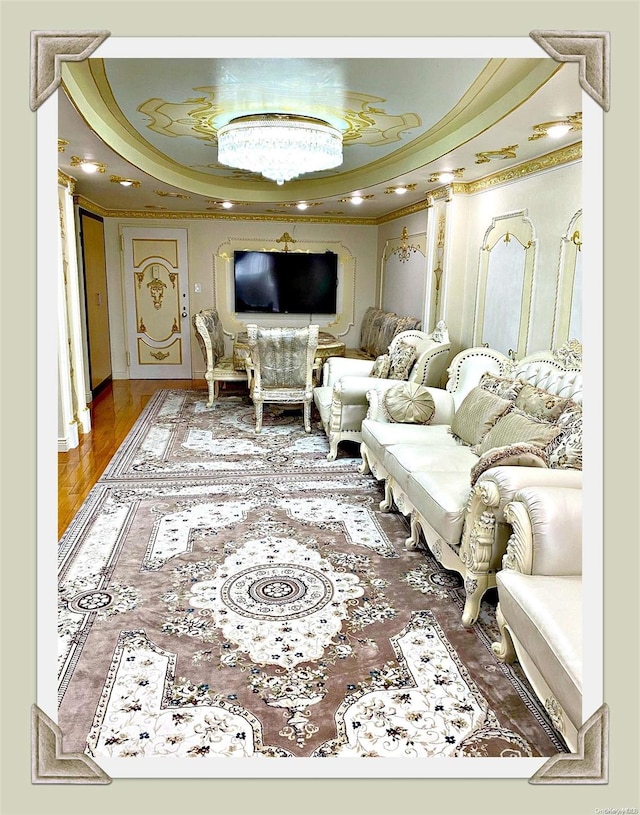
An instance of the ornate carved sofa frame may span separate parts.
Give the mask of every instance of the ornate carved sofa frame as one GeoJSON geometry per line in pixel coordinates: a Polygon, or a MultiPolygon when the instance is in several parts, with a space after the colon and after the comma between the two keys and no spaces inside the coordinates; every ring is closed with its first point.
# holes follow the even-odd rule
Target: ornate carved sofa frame
{"type": "Polygon", "coordinates": [[[461,447],[449,431],[454,415],[467,394],[477,385],[485,372],[514,380],[521,379],[550,393],[582,403],[581,348],[573,342],[555,352],[541,352],[515,362],[495,350],[483,347],[468,349],[458,354],[451,363],[446,389],[427,388],[435,401],[435,413],[428,426],[389,423],[382,404],[387,383],[373,385],[368,394],[370,405],[369,414],[362,423],[361,472],[385,481],[385,497],[380,506],[383,511],[390,511],[394,504],[404,514],[410,517],[411,533],[405,545],[410,549],[418,548],[423,536],[429,549],[445,568],[458,572],[463,577],[466,597],[462,621],[467,628],[477,620],[483,594],[496,585],[496,573],[500,568],[511,530],[503,510],[518,491],[529,486],[563,486],[581,489],[583,472],[577,469],[551,469],[539,464],[535,466],[493,466],[483,472],[472,488],[471,471],[480,458],[468,447],[461,447]]]}

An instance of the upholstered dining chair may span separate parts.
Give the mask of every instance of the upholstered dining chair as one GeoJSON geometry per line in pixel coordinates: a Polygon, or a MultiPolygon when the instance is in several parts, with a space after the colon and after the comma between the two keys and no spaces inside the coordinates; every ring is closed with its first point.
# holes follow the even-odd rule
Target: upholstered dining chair
{"type": "Polygon", "coordinates": [[[219,394],[219,382],[224,381],[242,382],[247,380],[246,370],[235,370],[232,357],[225,356],[225,345],[224,338],[225,332],[217,310],[213,309],[204,309],[192,316],[193,327],[206,364],[205,377],[208,387],[208,399],[207,406],[212,407],[219,394]]]}
{"type": "Polygon", "coordinates": [[[302,404],[305,432],[311,432],[311,405],[313,397],[313,382],[314,370],[319,369],[321,363],[315,359],[318,342],[319,325],[312,325],[303,328],[261,327],[254,324],[247,324],[249,355],[246,362],[250,392],[255,408],[256,425],[255,432],[260,433],[262,428],[263,406],[267,403],[289,406],[302,404]]]}

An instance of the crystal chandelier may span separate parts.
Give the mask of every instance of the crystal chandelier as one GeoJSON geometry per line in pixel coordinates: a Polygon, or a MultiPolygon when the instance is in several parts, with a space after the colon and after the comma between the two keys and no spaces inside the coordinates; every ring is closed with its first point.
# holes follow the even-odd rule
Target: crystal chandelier
{"type": "Polygon", "coordinates": [[[274,180],[280,185],[302,174],[336,167],[342,163],[342,136],[340,131],[323,121],[315,118],[285,114],[261,114],[238,117],[218,129],[218,160],[225,165],[262,174],[266,178],[274,180]]]}

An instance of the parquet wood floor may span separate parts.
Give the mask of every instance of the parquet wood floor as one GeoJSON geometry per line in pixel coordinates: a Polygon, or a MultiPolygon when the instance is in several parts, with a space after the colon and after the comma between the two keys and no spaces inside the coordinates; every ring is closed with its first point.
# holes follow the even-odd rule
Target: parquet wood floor
{"type": "Polygon", "coordinates": [[[58,455],[58,535],[60,539],[93,486],[99,478],[152,395],[161,388],[207,389],[203,380],[176,380],[115,380],[99,393],[90,405],[91,419],[91,432],[81,435],[79,447],[58,455]]]}

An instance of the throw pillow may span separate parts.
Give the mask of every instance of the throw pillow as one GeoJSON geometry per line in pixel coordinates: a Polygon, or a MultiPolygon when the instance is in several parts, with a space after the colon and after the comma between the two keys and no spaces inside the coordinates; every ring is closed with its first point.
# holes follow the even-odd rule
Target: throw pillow
{"type": "Polygon", "coordinates": [[[513,404],[510,400],[504,399],[476,386],[466,396],[454,415],[451,426],[451,432],[456,438],[469,445],[478,444],[484,436],[501,416],[511,409],[513,404]]]}
{"type": "Polygon", "coordinates": [[[380,378],[387,378],[390,370],[390,358],[388,354],[384,354],[377,357],[374,363],[370,376],[380,378]]]}
{"type": "Polygon", "coordinates": [[[582,406],[571,401],[558,418],[556,424],[561,429],[560,433],[545,450],[549,461],[549,467],[555,469],[573,469],[582,470],[583,456],[582,427],[582,406]]]}
{"type": "Polygon", "coordinates": [[[390,361],[390,367],[388,377],[389,379],[407,380],[416,357],[416,348],[411,344],[404,341],[399,341],[389,353],[390,361]]]}
{"type": "Polygon", "coordinates": [[[516,380],[498,376],[490,373],[486,373],[480,378],[479,387],[504,399],[515,400],[524,384],[521,380],[516,380]]]}
{"type": "Polygon", "coordinates": [[[515,407],[522,410],[533,417],[552,422],[557,419],[569,402],[567,398],[560,397],[528,383],[523,383],[521,389],[516,398],[515,403],[515,407]]]}
{"type": "Polygon", "coordinates": [[[501,466],[529,466],[546,468],[548,464],[548,459],[545,451],[538,447],[527,444],[517,444],[493,449],[482,455],[471,471],[471,487],[475,484],[481,474],[492,467],[501,466]]]}
{"type": "Polygon", "coordinates": [[[554,424],[537,419],[514,407],[509,413],[501,417],[493,426],[479,444],[474,447],[474,452],[481,456],[492,449],[518,444],[529,444],[543,449],[552,442],[560,433],[560,429],[554,424]]]}
{"type": "Polygon", "coordinates": [[[428,389],[413,382],[404,382],[390,388],[384,393],[383,402],[385,415],[393,422],[405,423],[428,424],[435,412],[435,402],[428,389]]]}

